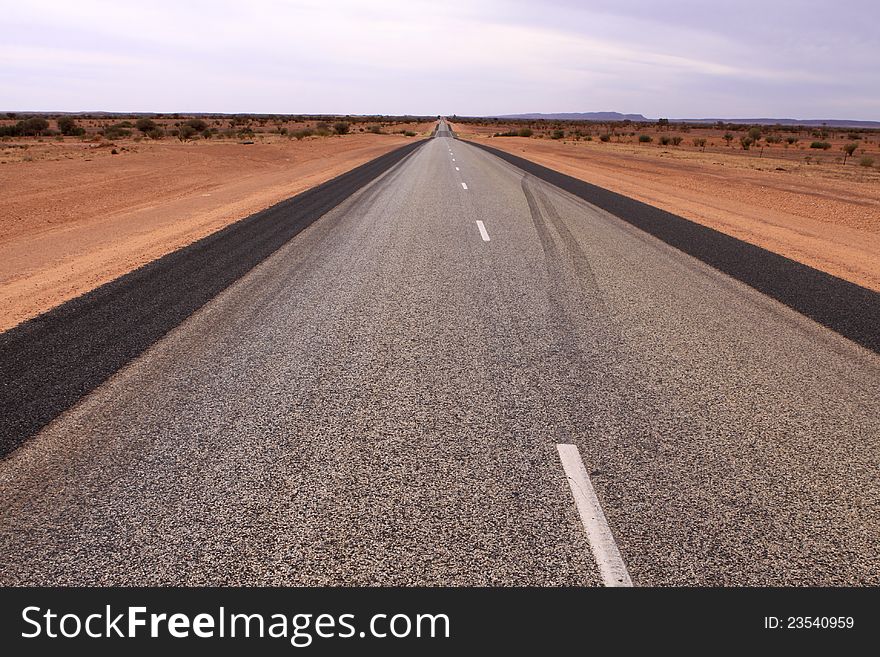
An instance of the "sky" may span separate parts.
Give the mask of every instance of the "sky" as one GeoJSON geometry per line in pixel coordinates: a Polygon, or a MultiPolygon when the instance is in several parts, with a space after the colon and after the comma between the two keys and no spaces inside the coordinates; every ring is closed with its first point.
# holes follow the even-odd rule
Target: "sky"
{"type": "Polygon", "coordinates": [[[401,0],[235,0],[156,0],[133,2],[126,0],[0,0],[3,28],[0,43],[0,111],[113,111],[459,115],[470,116],[538,112],[620,111],[655,118],[760,117],[880,120],[880,3],[875,0],[726,1],[682,0],[401,0]]]}

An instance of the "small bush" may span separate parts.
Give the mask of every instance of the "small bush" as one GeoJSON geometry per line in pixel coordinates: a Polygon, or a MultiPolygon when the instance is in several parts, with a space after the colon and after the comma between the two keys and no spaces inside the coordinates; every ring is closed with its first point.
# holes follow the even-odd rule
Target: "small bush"
{"type": "Polygon", "coordinates": [[[382,130],[380,125],[373,125],[369,127],[369,132],[375,134],[383,134],[382,130]]]}
{"type": "Polygon", "coordinates": [[[313,130],[306,128],[307,129],[302,129],[291,132],[292,136],[298,140],[301,140],[306,137],[311,136],[314,134],[313,130]]]}
{"type": "Polygon", "coordinates": [[[791,136],[789,136],[785,138],[786,143],[790,145],[794,145],[798,142],[798,138],[791,136]]]}
{"type": "Polygon", "coordinates": [[[658,138],[661,145],[669,145],[671,140],[672,139],[668,136],[665,135],[658,138]]]}
{"type": "Polygon", "coordinates": [[[638,136],[638,141],[641,143],[649,143],[653,141],[652,137],[650,135],[642,134],[638,136]]]}
{"type": "Polygon", "coordinates": [[[184,123],[179,129],[177,135],[180,141],[185,142],[193,138],[197,133],[196,129],[188,123],[184,123]]]}
{"type": "Polygon", "coordinates": [[[186,121],[184,125],[192,128],[194,132],[204,132],[208,127],[207,122],[202,119],[198,118],[193,118],[186,121]]]}
{"type": "Polygon", "coordinates": [[[144,117],[137,119],[135,126],[141,132],[146,135],[149,135],[149,133],[157,128],[156,122],[149,118],[144,117]]]}
{"type": "Polygon", "coordinates": [[[522,137],[526,137],[527,138],[532,136],[533,135],[533,131],[529,128],[522,128],[516,133],[516,136],[522,137]]]}
{"type": "Polygon", "coordinates": [[[809,147],[813,149],[818,149],[827,150],[831,148],[831,144],[829,142],[821,141],[813,141],[809,147]]]}
{"type": "Polygon", "coordinates": [[[550,134],[551,138],[555,140],[562,139],[565,135],[564,131],[560,129],[556,129],[550,134]]]}
{"type": "Polygon", "coordinates": [[[611,138],[611,135],[606,133],[607,134],[601,134],[599,137],[600,141],[605,142],[609,142],[611,138]]]}
{"type": "Polygon", "coordinates": [[[692,141],[694,146],[699,148],[704,151],[706,144],[706,139],[704,138],[694,138],[692,141]]]}
{"type": "Polygon", "coordinates": [[[868,168],[874,166],[874,158],[870,156],[865,155],[861,157],[859,162],[860,166],[868,168]]]}
{"type": "Polygon", "coordinates": [[[118,139],[124,137],[130,136],[131,130],[127,128],[116,125],[112,125],[103,129],[102,133],[105,138],[109,140],[118,139]]]}
{"type": "Polygon", "coordinates": [[[58,128],[62,135],[71,136],[79,136],[85,133],[85,129],[79,126],[74,118],[65,116],[60,118],[57,120],[58,128]]]}
{"type": "Polygon", "coordinates": [[[734,135],[730,132],[726,132],[723,136],[723,138],[727,143],[728,146],[730,146],[733,139],[734,139],[734,135]]]}
{"type": "Polygon", "coordinates": [[[338,122],[334,124],[334,129],[337,134],[342,135],[347,134],[350,129],[350,124],[346,122],[338,122]]]}
{"type": "Polygon", "coordinates": [[[404,131],[403,135],[404,134],[407,137],[412,137],[416,136],[416,132],[412,131],[404,131]]]}
{"type": "Polygon", "coordinates": [[[162,139],[165,135],[164,130],[158,127],[151,128],[145,135],[154,140],[158,140],[162,139]]]}
{"type": "Polygon", "coordinates": [[[751,137],[740,137],[740,141],[742,150],[747,151],[749,150],[754,141],[751,137]]]}

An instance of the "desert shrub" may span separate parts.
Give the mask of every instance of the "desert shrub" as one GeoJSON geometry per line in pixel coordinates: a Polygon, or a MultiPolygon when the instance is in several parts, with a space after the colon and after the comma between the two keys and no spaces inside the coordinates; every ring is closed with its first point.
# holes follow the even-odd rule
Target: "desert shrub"
{"type": "Polygon", "coordinates": [[[109,140],[116,139],[129,136],[131,133],[130,129],[116,125],[112,125],[103,129],[102,133],[105,138],[109,140]]]}
{"type": "Polygon", "coordinates": [[[706,139],[704,138],[694,138],[692,141],[694,146],[699,148],[704,149],[706,145],[706,139]]]}
{"type": "Polygon", "coordinates": [[[73,117],[60,117],[57,122],[59,130],[63,135],[72,136],[80,136],[85,134],[85,129],[79,126],[73,117]]]}
{"type": "Polygon", "coordinates": [[[413,131],[405,131],[403,134],[408,137],[412,137],[416,136],[416,133],[413,131]]]}
{"type": "Polygon", "coordinates": [[[565,135],[564,131],[560,129],[554,129],[551,134],[551,138],[555,140],[562,139],[565,135]]]}
{"type": "Polygon", "coordinates": [[[774,144],[782,142],[781,137],[774,135],[769,135],[765,137],[765,142],[769,144],[774,144]]]}
{"type": "Polygon", "coordinates": [[[188,126],[193,129],[194,132],[204,132],[208,127],[207,122],[202,119],[198,118],[193,118],[188,120],[184,124],[184,126],[188,126]]]}
{"type": "Polygon", "coordinates": [[[749,150],[751,146],[754,142],[751,137],[743,136],[740,140],[742,150],[747,151],[749,150]]]}
{"type": "Polygon", "coordinates": [[[809,147],[813,149],[818,149],[827,150],[831,148],[831,143],[824,141],[813,141],[809,147]]]}
{"type": "Polygon", "coordinates": [[[137,120],[135,125],[138,130],[144,134],[148,135],[149,133],[157,128],[156,124],[151,118],[142,117],[137,120]]]}
{"type": "Polygon", "coordinates": [[[155,128],[150,129],[146,134],[150,139],[157,140],[161,139],[165,136],[164,130],[158,127],[153,127],[155,128]]]}
{"type": "Polygon", "coordinates": [[[671,142],[673,146],[678,146],[682,143],[683,139],[683,137],[677,135],[672,137],[671,138],[671,142]]]}
{"type": "Polygon", "coordinates": [[[859,145],[858,143],[849,143],[842,147],[844,154],[843,164],[845,165],[847,158],[852,156],[859,145]]]}
{"type": "Polygon", "coordinates": [[[522,128],[512,136],[527,137],[525,138],[530,137],[533,135],[533,131],[529,128],[522,128]]]}
{"type": "MultiPolygon", "coordinates": [[[[658,138],[661,145],[669,145],[671,138],[665,135],[658,138]]],[[[641,137],[640,140],[641,142],[641,137]]]]}
{"type": "Polygon", "coordinates": [[[649,143],[653,141],[652,137],[650,135],[642,134],[638,136],[638,141],[641,143],[649,143]]]}
{"type": "Polygon", "coordinates": [[[124,120],[116,124],[117,127],[122,128],[133,128],[134,126],[131,122],[127,120],[124,120]]]}
{"type": "Polygon", "coordinates": [[[202,138],[207,139],[211,139],[213,134],[211,130],[206,128],[206,129],[201,132],[201,134],[202,138]]]}
{"type": "Polygon", "coordinates": [[[382,134],[382,130],[380,125],[373,125],[368,128],[370,133],[377,134],[382,134]]]}
{"type": "Polygon", "coordinates": [[[756,143],[761,139],[762,131],[760,127],[754,126],[748,129],[748,138],[752,139],[752,143],[756,143]]]}
{"type": "Polygon", "coordinates": [[[589,135],[585,137],[586,142],[587,141],[593,141],[593,137],[589,135]]]}
{"type": "Polygon", "coordinates": [[[796,144],[798,142],[798,138],[791,136],[789,136],[785,138],[786,143],[790,145],[796,144]]]}
{"type": "Polygon", "coordinates": [[[723,136],[723,138],[726,142],[729,147],[734,137],[732,133],[728,132],[726,132],[723,136]]]}
{"type": "Polygon", "coordinates": [[[196,129],[188,123],[184,123],[178,130],[177,136],[180,141],[185,142],[190,139],[194,138],[197,133],[196,129]]]}
{"type": "Polygon", "coordinates": [[[865,155],[860,158],[859,165],[867,168],[873,166],[874,162],[874,158],[870,156],[865,155]]]}
{"type": "Polygon", "coordinates": [[[301,140],[306,137],[311,136],[314,134],[313,130],[306,128],[307,129],[302,129],[291,132],[292,136],[298,140],[301,140]]]}
{"type": "Polygon", "coordinates": [[[600,141],[605,142],[609,142],[611,137],[611,135],[606,133],[607,134],[601,134],[599,138],[600,138],[600,141]]]}
{"type": "Polygon", "coordinates": [[[338,122],[334,124],[334,130],[337,134],[342,135],[349,133],[350,129],[350,124],[346,122],[338,122]]]}
{"type": "Polygon", "coordinates": [[[49,124],[47,120],[41,117],[31,117],[16,124],[20,129],[20,134],[27,136],[34,136],[41,135],[47,132],[49,127],[49,124]]]}

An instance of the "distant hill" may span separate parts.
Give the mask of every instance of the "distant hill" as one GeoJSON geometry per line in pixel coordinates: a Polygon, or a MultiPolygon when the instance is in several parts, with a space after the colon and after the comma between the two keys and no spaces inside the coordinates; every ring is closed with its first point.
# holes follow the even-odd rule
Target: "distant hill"
{"type": "MultiPolygon", "coordinates": [[[[755,125],[776,125],[774,124],[811,127],[825,125],[829,127],[850,128],[869,128],[880,129],[880,121],[868,121],[837,119],[807,119],[773,118],[669,118],[670,122],[679,123],[715,123],[720,121],[725,123],[755,125]]],[[[652,122],[657,121],[640,114],[625,114],[617,112],[586,112],[584,113],[532,113],[492,116],[486,118],[511,119],[550,120],[593,121],[602,122],[611,122],[629,120],[635,122],[652,122]]]]}
{"type": "Polygon", "coordinates": [[[645,122],[650,120],[640,114],[624,114],[616,112],[588,112],[584,113],[551,113],[547,114],[535,113],[496,116],[490,118],[513,119],[534,119],[557,120],[600,121],[620,121],[629,120],[637,122],[645,122]]]}

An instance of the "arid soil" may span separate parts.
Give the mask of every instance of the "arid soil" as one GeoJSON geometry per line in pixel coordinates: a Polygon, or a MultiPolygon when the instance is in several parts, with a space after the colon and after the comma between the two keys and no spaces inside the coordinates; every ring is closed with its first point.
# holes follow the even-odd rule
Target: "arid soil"
{"type": "Polygon", "coordinates": [[[406,126],[420,135],[359,133],[293,140],[279,135],[257,135],[256,143],[244,144],[234,140],[200,140],[183,143],[176,139],[95,141],[20,139],[0,145],[0,330],[4,330],[244,217],[320,183],[430,132],[434,124],[425,123],[406,126]]]}
{"type": "MultiPolygon", "coordinates": [[[[760,158],[757,152],[725,147],[723,140],[704,152],[694,147],[633,143],[611,141],[512,137],[492,137],[498,126],[454,125],[460,137],[474,139],[611,190],[651,204],[866,287],[880,291],[880,171],[875,167],[858,166],[859,153],[845,165],[833,160],[818,164],[805,162],[802,150],[787,150],[773,143],[760,158]]],[[[864,139],[861,152],[877,151],[877,145],[864,139]]]]}

